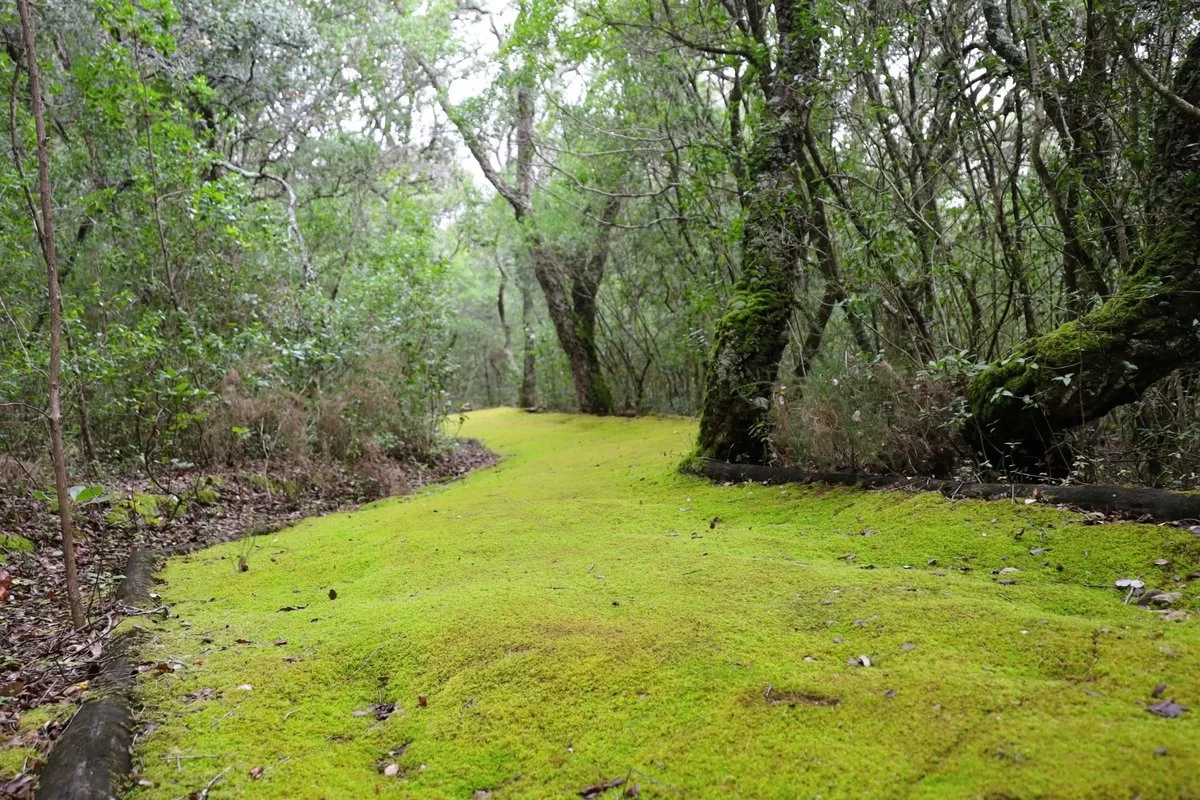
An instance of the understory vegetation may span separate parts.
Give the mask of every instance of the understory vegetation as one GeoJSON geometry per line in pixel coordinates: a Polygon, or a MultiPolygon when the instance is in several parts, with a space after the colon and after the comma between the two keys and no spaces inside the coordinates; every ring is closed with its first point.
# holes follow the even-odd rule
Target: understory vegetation
{"type": "MultiPolygon", "coordinates": [[[[189,0],[50,2],[35,7],[62,300],[61,405],[67,458],[76,472],[316,458],[348,463],[437,450],[439,420],[456,409],[507,404],[589,412],[704,414],[698,455],[836,469],[952,475],[1010,474],[1192,488],[1200,460],[1200,411],[1194,398],[1188,255],[1169,243],[1189,240],[1190,173],[1200,117],[1190,4],[1075,2],[1023,5],[987,0],[889,0],[831,8],[808,2],[668,7],[621,2],[393,5],[364,0],[342,2],[189,0]]],[[[11,114],[1,123],[11,157],[0,164],[0,233],[6,250],[0,352],[2,471],[8,485],[49,483],[44,428],[49,319],[34,165],[38,154],[27,61],[16,13],[0,9],[11,114]]]]}

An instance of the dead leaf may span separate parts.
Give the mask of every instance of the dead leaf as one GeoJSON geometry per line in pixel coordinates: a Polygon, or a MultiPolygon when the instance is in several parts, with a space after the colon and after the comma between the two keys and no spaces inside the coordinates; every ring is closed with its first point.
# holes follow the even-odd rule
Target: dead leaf
{"type": "Polygon", "coordinates": [[[427,707],[427,699],[425,695],[418,695],[418,706],[422,708],[427,707]]]}
{"type": "Polygon", "coordinates": [[[306,604],[304,605],[292,605],[281,607],[277,612],[288,612],[306,609],[309,606],[306,604]]]}
{"type": "Polygon", "coordinates": [[[253,780],[257,780],[261,779],[264,773],[264,768],[260,766],[256,766],[249,771],[249,777],[253,780]]]}
{"type": "Polygon", "coordinates": [[[400,769],[398,764],[394,763],[390,763],[385,766],[382,771],[384,776],[391,777],[398,775],[400,769]]]}
{"type": "Polygon", "coordinates": [[[610,790],[622,786],[625,782],[625,777],[618,777],[610,780],[588,786],[578,791],[577,794],[586,800],[591,800],[600,796],[610,790]]]}
{"type": "Polygon", "coordinates": [[[1147,711],[1166,718],[1174,718],[1180,716],[1189,709],[1175,702],[1174,698],[1151,705],[1146,708],[1147,711]]]}
{"type": "Polygon", "coordinates": [[[764,692],[764,699],[770,705],[786,705],[793,707],[800,705],[805,705],[821,707],[834,707],[840,705],[840,698],[803,692],[780,691],[769,685],[764,692]]]}
{"type": "Polygon", "coordinates": [[[338,595],[335,589],[331,588],[328,593],[328,596],[331,601],[336,599],[338,595]]]}
{"type": "Polygon", "coordinates": [[[275,646],[283,646],[287,644],[287,640],[283,639],[277,639],[274,643],[275,646]]]}

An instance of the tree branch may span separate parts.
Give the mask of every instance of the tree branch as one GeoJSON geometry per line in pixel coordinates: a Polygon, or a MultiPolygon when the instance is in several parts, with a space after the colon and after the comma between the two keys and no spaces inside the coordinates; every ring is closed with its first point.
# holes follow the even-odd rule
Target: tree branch
{"type": "Polygon", "coordinates": [[[279,176],[271,175],[261,171],[257,172],[250,171],[223,160],[217,160],[218,165],[234,173],[246,178],[256,180],[268,180],[278,183],[286,192],[288,196],[288,226],[289,232],[297,243],[301,265],[303,270],[303,284],[306,286],[316,281],[316,275],[310,261],[306,244],[299,227],[296,211],[298,203],[296,194],[290,183],[279,176]]]}

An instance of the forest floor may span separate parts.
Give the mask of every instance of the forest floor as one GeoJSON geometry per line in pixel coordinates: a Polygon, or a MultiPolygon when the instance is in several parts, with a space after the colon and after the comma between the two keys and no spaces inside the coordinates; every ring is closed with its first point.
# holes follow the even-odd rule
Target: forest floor
{"type": "Polygon", "coordinates": [[[9,587],[11,597],[0,599],[0,797],[23,800],[31,795],[44,760],[105,662],[111,635],[129,609],[115,596],[126,561],[133,550],[186,552],[253,533],[268,533],[307,517],[360,505],[365,501],[458,477],[476,468],[494,463],[496,456],[475,441],[460,440],[421,461],[377,458],[354,472],[332,463],[256,463],[215,473],[194,468],[150,479],[144,475],[104,473],[99,497],[76,508],[76,551],[88,625],[73,628],[65,599],[65,573],[56,513],[28,491],[0,492],[0,584],[9,587]]]}
{"type": "Polygon", "coordinates": [[[306,521],[286,530],[172,559],[159,588],[171,618],[127,620],[146,629],[142,657],[163,667],[142,673],[137,798],[220,797],[288,798],[689,797],[695,798],[898,797],[1186,798],[1200,794],[1200,628],[1196,615],[1200,583],[1183,577],[1200,567],[1200,538],[1179,527],[1097,522],[1080,513],[1017,502],[948,501],[939,496],[755,485],[717,486],[676,472],[694,437],[694,422],[680,419],[602,419],[498,410],[472,413],[463,430],[505,457],[501,463],[454,484],[306,521]],[[1181,592],[1170,615],[1129,604],[1113,582],[1140,576],[1149,587],[1181,592]]]}

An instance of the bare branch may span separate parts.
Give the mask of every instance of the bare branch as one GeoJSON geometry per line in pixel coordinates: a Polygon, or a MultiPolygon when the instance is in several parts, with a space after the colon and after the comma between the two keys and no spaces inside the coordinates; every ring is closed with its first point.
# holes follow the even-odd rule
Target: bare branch
{"type": "Polygon", "coordinates": [[[288,226],[289,232],[297,243],[303,274],[303,281],[305,285],[315,282],[316,275],[309,259],[307,248],[299,226],[296,211],[298,203],[296,194],[290,183],[281,177],[261,172],[255,172],[241,168],[227,161],[222,160],[215,162],[220,166],[245,178],[257,180],[269,180],[277,183],[284,189],[288,196],[288,226]]]}

